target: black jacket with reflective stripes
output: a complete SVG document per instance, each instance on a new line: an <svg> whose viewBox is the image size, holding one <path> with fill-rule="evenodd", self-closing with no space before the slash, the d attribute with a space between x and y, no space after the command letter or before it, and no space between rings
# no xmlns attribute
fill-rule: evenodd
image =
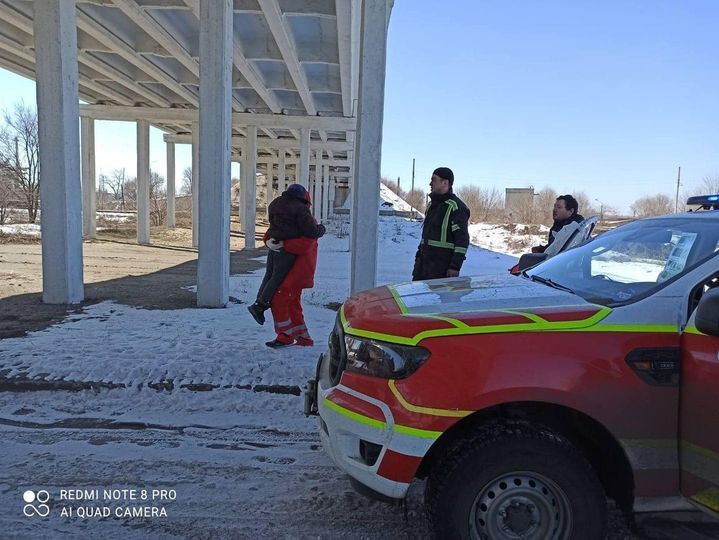
<svg viewBox="0 0 719 540"><path fill-rule="evenodd" d="M460 270L465 257L469 243L468 223L470 215L468 207L455 195L450 191L443 195L430 194L430 202L426 210L422 231L422 239L417 251L413 273L413 280L435 279L447 276L448 269Z"/></svg>

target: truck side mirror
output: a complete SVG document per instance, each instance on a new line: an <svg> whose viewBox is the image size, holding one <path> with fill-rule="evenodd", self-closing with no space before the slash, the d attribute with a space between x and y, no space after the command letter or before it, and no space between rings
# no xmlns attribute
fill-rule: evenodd
<svg viewBox="0 0 719 540"><path fill-rule="evenodd" d="M712 336L719 337L719 288L715 288L707 291L703 294L699 303L696 309L695 322L696 328L701 332Z"/></svg>

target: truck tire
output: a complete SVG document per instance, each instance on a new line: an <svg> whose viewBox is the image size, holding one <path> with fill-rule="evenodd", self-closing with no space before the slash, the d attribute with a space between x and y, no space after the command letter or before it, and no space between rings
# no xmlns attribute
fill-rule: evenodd
<svg viewBox="0 0 719 540"><path fill-rule="evenodd" d="M528 540L561 539L601 540L605 538L607 525L607 507L605 493L591 465L566 439L543 427L524 422L504 422L485 426L473 436L461 440L445 452L433 469L426 486L425 501L434 535L438 538L465 538L495 540L523 539Z"/></svg>

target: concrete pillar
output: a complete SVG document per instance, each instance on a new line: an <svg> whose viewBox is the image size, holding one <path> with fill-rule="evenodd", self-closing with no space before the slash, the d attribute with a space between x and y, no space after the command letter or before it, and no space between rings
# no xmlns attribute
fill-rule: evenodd
<svg viewBox="0 0 719 540"><path fill-rule="evenodd" d="M149 123L143 120L137 121L137 186L136 195L137 217L137 241L139 244L146 245L150 243L150 207L149 184L150 180L149 139Z"/></svg>
<svg viewBox="0 0 719 540"><path fill-rule="evenodd" d="M274 165L272 160L267 161L266 178L266 214L269 221L269 212L268 208L270 203L274 197L273 187Z"/></svg>
<svg viewBox="0 0 719 540"><path fill-rule="evenodd" d="M245 236L245 249L252 249L256 248L255 237L256 213L256 178L257 156L257 126L247 126L247 154L243 168L244 194L245 197L243 209L243 229Z"/></svg>
<svg viewBox="0 0 719 540"><path fill-rule="evenodd" d="M80 175L80 148L77 121L79 113L76 22L74 0L51 0L44 3L42 9L36 9L33 22L34 26L37 83L36 87L38 120L42 246L43 302L51 304L79 303L84 299L82 237L82 199Z"/></svg>
<svg viewBox="0 0 719 540"><path fill-rule="evenodd" d="M330 199L329 195L330 189L331 180L329 174L329 165L324 165L323 168L322 198L322 219L325 221L329 219L330 215L329 203Z"/></svg>
<svg viewBox="0 0 719 540"><path fill-rule="evenodd" d="M231 103L232 97L231 74L232 70L233 26L232 0L200 0L200 91L199 126L201 146L199 158L200 177L205 180L199 185L199 247L197 273L197 304L201 307L224 307L229 299L229 237L231 133L232 117Z"/></svg>
<svg viewBox="0 0 719 540"><path fill-rule="evenodd" d="M83 235L89 238L96 238L96 184L94 119L83 117L81 123L82 177L83 221Z"/></svg>
<svg viewBox="0 0 719 540"><path fill-rule="evenodd" d="M198 247L199 241L199 197L200 175L200 169L199 165L200 161L199 152L200 142L199 123L192 123L192 202L192 247Z"/></svg>
<svg viewBox="0 0 719 540"><path fill-rule="evenodd" d="M377 241L381 162L382 135L387 42L387 22L390 9L387 0L364 0L362 7L362 21L360 59L360 79L359 83L356 146L353 169L355 174L352 205L351 268L350 294L375 286L377 269Z"/></svg>
<svg viewBox="0 0 719 540"><path fill-rule="evenodd" d="M166 195L167 199L166 209L167 213L166 218L166 223L168 227L176 227L175 204L175 143L166 143L166 160L167 164L166 181Z"/></svg>
<svg viewBox="0 0 719 540"><path fill-rule="evenodd" d="M300 128L300 161L297 166L296 183L300 184L307 188L309 187L310 148L310 128Z"/></svg>
<svg viewBox="0 0 719 540"><path fill-rule="evenodd" d="M244 226L242 217L244 213L245 195L245 186L246 182L244 177L246 165L245 159L241 159L238 163L239 163L239 181L238 204L238 208L239 230L240 233L244 232Z"/></svg>
<svg viewBox="0 0 719 540"><path fill-rule="evenodd" d="M285 191L287 186L286 177L285 152L281 149L279 153L278 172L278 195Z"/></svg>
<svg viewBox="0 0 719 540"><path fill-rule="evenodd" d="M329 189L328 218L333 218L335 202L336 193L337 185L337 181L334 177L329 184Z"/></svg>
<svg viewBox="0 0 719 540"><path fill-rule="evenodd" d="M312 197L312 208L313 214L319 221L321 218L321 189L323 174L323 152L321 149L316 151L315 158L315 176Z"/></svg>

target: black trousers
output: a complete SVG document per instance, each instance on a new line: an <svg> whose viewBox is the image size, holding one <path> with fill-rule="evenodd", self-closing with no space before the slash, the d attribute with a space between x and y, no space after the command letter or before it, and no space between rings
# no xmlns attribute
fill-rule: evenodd
<svg viewBox="0 0 719 540"><path fill-rule="evenodd" d="M274 295L289 272L293 265L297 255L286 252L283 248L277 251L269 250L265 274L257 295L257 301L269 305Z"/></svg>
<svg viewBox="0 0 719 540"><path fill-rule="evenodd" d="M447 272L450 266L452 260L453 252L447 249L423 245L420 249L417 257L415 261L412 277L413 281L443 278L447 276Z"/></svg>

